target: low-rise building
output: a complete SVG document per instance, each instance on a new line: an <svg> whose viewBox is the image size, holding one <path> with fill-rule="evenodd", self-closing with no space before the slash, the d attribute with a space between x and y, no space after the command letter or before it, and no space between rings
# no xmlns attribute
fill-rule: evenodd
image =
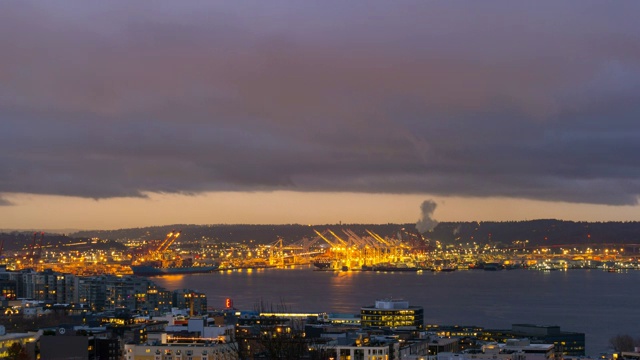
<svg viewBox="0 0 640 360"><path fill-rule="evenodd" d="M363 360L388 360L393 359L390 355L390 350L389 346L385 345L379 345L375 346L335 346L335 359L340 360L356 359Z"/></svg>
<svg viewBox="0 0 640 360"><path fill-rule="evenodd" d="M531 344L528 339L509 339L506 344L490 344L483 346L481 350L469 351L461 353L444 352L437 354L437 360L554 360L556 353L553 344Z"/></svg>
<svg viewBox="0 0 640 360"><path fill-rule="evenodd" d="M42 332L13 333L6 333L4 326L0 325L0 359L8 358L8 351L11 345L18 343L25 348L28 354L30 354L31 358L35 358L34 354L35 350L35 344L40 336L42 336Z"/></svg>
<svg viewBox="0 0 640 360"><path fill-rule="evenodd" d="M232 344L212 342L198 343L191 342L187 343L167 343L163 344L159 343L149 344L127 344L124 348L124 360L231 360L238 359L237 348Z"/></svg>
<svg viewBox="0 0 640 360"><path fill-rule="evenodd" d="M360 314L361 316L361 326L364 328L372 327L373 328L381 328L386 327L396 329L419 330L424 329L424 309L420 306L410 306L408 301L396 299L385 299L381 300L376 300L375 305L361 308Z"/></svg>
<svg viewBox="0 0 640 360"><path fill-rule="evenodd" d="M533 343L554 344L556 352L564 355L581 356L585 355L585 334L583 333L561 331L559 326L524 324L513 324L511 329L507 330L499 330L485 329L479 333L478 338L485 341L505 342L509 339L528 338Z"/></svg>

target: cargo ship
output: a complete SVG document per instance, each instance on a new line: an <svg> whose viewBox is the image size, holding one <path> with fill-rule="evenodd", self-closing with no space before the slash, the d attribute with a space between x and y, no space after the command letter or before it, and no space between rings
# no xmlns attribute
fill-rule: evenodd
<svg viewBox="0 0 640 360"><path fill-rule="evenodd" d="M319 257L321 258L318 258L314 261L311 263L319 270L329 270L333 268L333 263L332 259L324 257Z"/></svg>
<svg viewBox="0 0 640 360"><path fill-rule="evenodd" d="M195 263L192 257L185 258L168 250L169 248L181 234L181 231L174 231L170 232L162 242L154 249L149 252L150 259L140 259L134 262L130 267L134 275L143 276L150 276L173 275L187 274L206 273L214 271L219 268L219 264L215 263Z"/></svg>
<svg viewBox="0 0 640 360"><path fill-rule="evenodd" d="M207 273L212 272L218 269L218 265L214 264L198 265L176 266L164 266L159 262L147 262L142 264L130 266L134 275L143 276L151 276L174 275L186 274Z"/></svg>

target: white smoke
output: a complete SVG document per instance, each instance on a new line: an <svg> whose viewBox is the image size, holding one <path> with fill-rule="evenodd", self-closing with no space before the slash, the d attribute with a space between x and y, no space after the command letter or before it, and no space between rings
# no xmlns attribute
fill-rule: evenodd
<svg viewBox="0 0 640 360"><path fill-rule="evenodd" d="M429 231L433 229L438 223L435 219L432 218L432 215L438 205L432 200L430 199L424 201L421 205L421 217L416 224L416 228L420 233L424 233Z"/></svg>

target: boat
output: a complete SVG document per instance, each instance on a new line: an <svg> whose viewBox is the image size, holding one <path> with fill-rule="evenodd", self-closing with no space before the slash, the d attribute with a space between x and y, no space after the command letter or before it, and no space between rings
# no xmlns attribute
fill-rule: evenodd
<svg viewBox="0 0 640 360"><path fill-rule="evenodd" d="M434 265L433 270L432 268L433 271L444 272L452 272L456 270L457 270L457 264L451 261L447 260L437 260Z"/></svg>
<svg viewBox="0 0 640 360"><path fill-rule="evenodd" d="M265 259L253 259L244 261L239 265L234 267L230 267L230 268L237 269L254 269L256 270L261 269L276 268L277 266L278 265L273 265L268 263Z"/></svg>
<svg viewBox="0 0 640 360"><path fill-rule="evenodd" d="M452 272L457 270L457 267L455 266L449 266L447 267L443 267L438 270L441 272Z"/></svg>
<svg viewBox="0 0 640 360"><path fill-rule="evenodd" d="M321 258L316 258L312 263L317 269L322 270L328 270L332 268L333 267L333 263L332 259L324 257L319 257Z"/></svg>
<svg viewBox="0 0 640 360"><path fill-rule="evenodd" d="M220 267L218 263L194 263L192 258L183 259L178 257L173 260L162 259L148 260L130 265L133 275L144 276L176 275L183 274L208 273L219 269Z"/></svg>
<svg viewBox="0 0 640 360"><path fill-rule="evenodd" d="M420 270L420 268L414 266L410 266L405 263L397 263L393 264L387 263L382 263L374 266L373 267L373 271L399 272L416 272Z"/></svg>
<svg viewBox="0 0 640 360"><path fill-rule="evenodd" d="M483 268L484 268L485 271L495 271L502 270L503 268L502 264L498 263L485 263Z"/></svg>

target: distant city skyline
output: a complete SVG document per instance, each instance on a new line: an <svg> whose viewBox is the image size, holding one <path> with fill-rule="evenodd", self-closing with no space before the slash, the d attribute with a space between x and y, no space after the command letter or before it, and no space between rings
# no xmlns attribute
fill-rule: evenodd
<svg viewBox="0 0 640 360"><path fill-rule="evenodd" d="M437 205L433 217L439 221L555 219L594 221L631 221L640 213L640 27L635 16L640 10L639 1L606 2L585 0L520 2L326 1L316 3L289 1L158 2L112 1L97 4L80 1L46 2L28 0L0 3L0 184L0 228L60 228L103 229L179 223L258 223L417 222L422 202L432 198Z"/></svg>

